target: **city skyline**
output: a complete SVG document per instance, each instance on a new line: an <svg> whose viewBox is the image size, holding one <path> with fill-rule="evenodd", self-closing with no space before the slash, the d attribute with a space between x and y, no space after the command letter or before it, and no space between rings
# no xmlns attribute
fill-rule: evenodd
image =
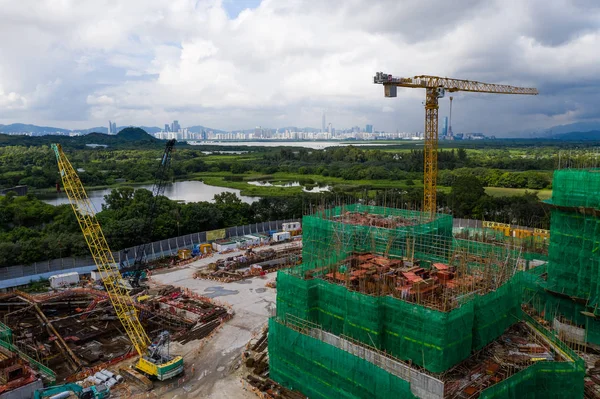
<svg viewBox="0 0 600 399"><path fill-rule="evenodd" d="M592 1L534 0L516 2L465 0L449 3L374 1L359 0L349 3L270 0L237 2L213 0L180 2L177 7L163 1L44 3L28 0L5 4L0 22L11 34L0 38L5 53L0 78L0 124L24 121L47 126L67 126L72 129L105 125L107 120L126 121L130 124L162 126L166 120L194 120L229 131L254 126L322 126L322 112L327 109L326 120L334 126L362 126L373 123L384 131L419 131L423 125L422 96L400 88L397 99L384 99L381 88L372 84L372 75L380 69L401 76L428 74L538 88L541 94L535 98L456 94L453 130L499 133L600 120L600 113L594 105L600 100L598 67L600 40L600 7ZM440 113L448 114L448 100L440 101ZM432 17L441 21L426 29ZM585 82L587 92L582 96L580 82Z"/></svg>

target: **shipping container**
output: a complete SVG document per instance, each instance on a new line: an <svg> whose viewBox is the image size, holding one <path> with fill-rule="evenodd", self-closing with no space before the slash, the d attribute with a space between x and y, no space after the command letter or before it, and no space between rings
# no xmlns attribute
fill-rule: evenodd
<svg viewBox="0 0 600 399"><path fill-rule="evenodd" d="M272 237L274 243L275 242L280 242L288 240L292 237L291 236L290 232L286 232L280 232L274 233Z"/></svg>
<svg viewBox="0 0 600 399"><path fill-rule="evenodd" d="M49 277L50 286L53 288L58 288L67 286L79 283L79 274L76 272L70 272L72 273L67 273L55 275Z"/></svg>

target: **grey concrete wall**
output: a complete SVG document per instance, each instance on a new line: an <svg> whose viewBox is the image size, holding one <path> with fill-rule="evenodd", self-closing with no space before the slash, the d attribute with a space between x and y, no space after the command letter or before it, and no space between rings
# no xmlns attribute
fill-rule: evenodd
<svg viewBox="0 0 600 399"><path fill-rule="evenodd" d="M11 391L5 393L0 395L0 399L32 399L36 390L43 388L43 383L39 379L29 384Z"/></svg>

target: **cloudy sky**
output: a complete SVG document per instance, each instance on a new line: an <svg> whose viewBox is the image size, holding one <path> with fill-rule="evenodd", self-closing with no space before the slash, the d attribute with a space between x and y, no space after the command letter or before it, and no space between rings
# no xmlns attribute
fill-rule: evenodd
<svg viewBox="0 0 600 399"><path fill-rule="evenodd" d="M492 134L600 119L600 2L596 0L145 0L18 0L0 0L0 123L24 122L70 128L82 128L107 124L108 119L117 121L118 125L162 125L177 118L182 126L201 125L228 130L254 127L309 126L320 127L323 109L334 127L373 124L376 130L422 131L424 91L400 88L397 99L384 99L382 87L371 83L376 70L401 76L427 74L539 88L540 97L475 94L455 95L453 121L454 131L482 131ZM448 115L448 98L441 101L440 116Z"/></svg>

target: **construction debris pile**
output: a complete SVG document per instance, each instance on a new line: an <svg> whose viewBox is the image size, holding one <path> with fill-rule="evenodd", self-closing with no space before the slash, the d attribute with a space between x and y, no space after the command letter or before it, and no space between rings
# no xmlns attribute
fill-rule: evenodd
<svg viewBox="0 0 600 399"><path fill-rule="evenodd" d="M330 215L331 219L348 225L352 225L371 226L392 229L400 227L411 226L419 223L418 219L414 217L407 217L391 215L384 215L369 213L368 211L360 212L346 211L339 215Z"/></svg>
<svg viewBox="0 0 600 399"><path fill-rule="evenodd" d="M483 349L443 374L441 378L445 381L445 396L451 398L458 398L465 399L477 397L484 390L539 362L561 362L566 360L560 356L556 348L538 337L528 325L522 322L512 326L501 336Z"/></svg>
<svg viewBox="0 0 600 399"><path fill-rule="evenodd" d="M299 392L288 389L278 384L269 378L268 335L268 328L264 328L261 334L249 341L242 355L242 359L245 367L248 373L245 377L245 384L260 397L267 399L305 399L305 396Z"/></svg>
<svg viewBox="0 0 600 399"><path fill-rule="evenodd" d="M497 288L505 282L514 274L517 263L508 258L488 257L484 259L467 253L464 249L458 249L448 263L430 263L411 258L390 259L383 256L369 253L359 254L355 253L350 256L327 267L324 275L317 270L311 272L312 277L321 277L333 283L342 284L350 290L377 296L391 295L401 299L444 311L448 311L461 305L458 299L475 292L480 295Z"/></svg>
<svg viewBox="0 0 600 399"><path fill-rule="evenodd" d="M286 247L288 248L273 249L271 248L259 251L255 251L251 249L247 250L244 255L234 256L224 259L220 259L213 263L210 263L206 269L200 270L194 274L194 278L206 279L224 282L232 282L259 275L262 275L299 264L301 261L301 247Z"/></svg>
<svg viewBox="0 0 600 399"><path fill-rule="evenodd" d="M0 396L5 393L34 383L38 378L37 373L29 367L26 363L21 360L17 354L1 346L0 347Z"/></svg>
<svg viewBox="0 0 600 399"><path fill-rule="evenodd" d="M59 380L78 381L90 374L85 371L104 368L135 355L129 340L123 332L119 321L105 291L87 288L73 288L41 294L30 294L18 291L3 295L0 305L0 315L12 333L11 342L24 354L53 370ZM154 337L164 330L169 331L173 339L184 343L207 336L224 321L232 316L226 308L212 304L208 299L199 297L174 287L150 288L133 297L139 313L139 317L150 337Z"/></svg>

